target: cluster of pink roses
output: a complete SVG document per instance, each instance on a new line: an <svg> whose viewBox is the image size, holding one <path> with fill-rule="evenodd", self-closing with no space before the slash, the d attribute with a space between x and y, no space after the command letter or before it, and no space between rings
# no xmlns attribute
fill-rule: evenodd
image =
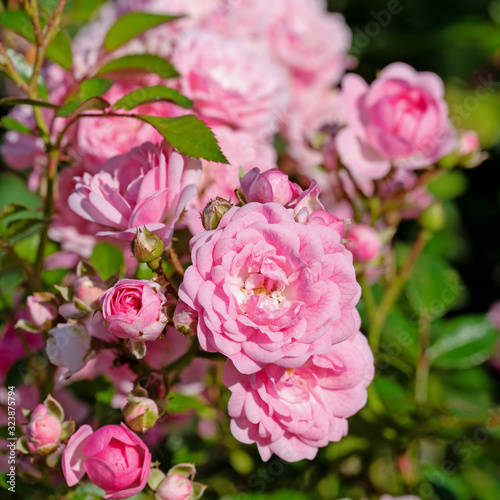
<svg viewBox="0 0 500 500"><path fill-rule="evenodd" d="M273 453L288 461L314 458L319 448L344 436L347 431L347 418L364 406L366 399L366 388L373 378L373 358L365 337L359 332L360 322L355 306L360 295L350 252L342 244L343 222L324 211L313 189L304 192L279 171L251 171L241 180L241 191L247 205L231 208L222 218L217 228L197 235L191 241L192 266L188 268L179 290L180 299L198 313L197 333L201 348L211 352L219 352L228 357L223 380L232 393L228 407L233 435L243 443L257 443L262 460L268 460Z"/></svg>

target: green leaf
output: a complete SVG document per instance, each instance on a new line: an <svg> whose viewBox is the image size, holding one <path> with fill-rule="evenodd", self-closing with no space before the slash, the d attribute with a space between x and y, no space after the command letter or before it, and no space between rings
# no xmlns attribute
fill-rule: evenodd
<svg viewBox="0 0 500 500"><path fill-rule="evenodd" d="M71 43L70 39L68 35L65 31L60 31L55 37L47 49L46 53L46 57L66 70L71 71L73 59L72 54Z"/></svg>
<svg viewBox="0 0 500 500"><path fill-rule="evenodd" d="M424 252L417 261L414 267L411 278L406 285L406 290L410 305L417 315L422 315L432 319L441 317L448 311L458 304L464 295L466 288L463 284L457 271L449 266L446 260L429 252ZM406 251L400 252L400 257L404 259Z"/></svg>
<svg viewBox="0 0 500 500"><path fill-rule="evenodd" d="M457 370L469 368L480 364L489 359L498 339L498 332L484 315L477 316L467 316L456 318L445 323L440 330L438 339L430 346L426 353L429 360L433 366L444 369Z"/></svg>
<svg viewBox="0 0 500 500"><path fill-rule="evenodd" d="M107 243L98 243L94 248L92 255L90 258L90 262L97 270L102 280L105 281L116 272L124 265L124 261L122 251L116 247Z"/></svg>
<svg viewBox="0 0 500 500"><path fill-rule="evenodd" d="M168 413L183 413L189 410L194 410L201 411L205 409L204 405L194 397L176 393L170 393L169 398L167 409Z"/></svg>
<svg viewBox="0 0 500 500"><path fill-rule="evenodd" d="M131 110L140 105L164 101L172 102L184 108L192 108L194 102L173 89L159 85L157 86L147 87L135 90L123 97L113 105L113 109L122 109Z"/></svg>
<svg viewBox="0 0 500 500"><path fill-rule="evenodd" d="M189 115L174 118L139 115L141 119L155 127L171 145L187 156L228 164L228 161L222 152L213 133L207 125L195 116Z"/></svg>
<svg viewBox="0 0 500 500"><path fill-rule="evenodd" d="M142 12L130 12L118 19L108 32L104 42L105 50L112 51L126 43L137 36L150 29L164 23L174 21L183 16L162 15Z"/></svg>
<svg viewBox="0 0 500 500"><path fill-rule="evenodd" d="M70 102L63 106L56 114L56 116L70 119L87 111L91 111L96 110L102 111L109 107L110 103L101 97L97 96L89 98L83 102L79 101L80 100Z"/></svg>
<svg viewBox="0 0 500 500"><path fill-rule="evenodd" d="M0 106L15 106L19 105L24 104L32 106L43 107L54 109L59 109L59 106L51 103L40 100L36 100L20 98L6 97L1 99L0 100Z"/></svg>
<svg viewBox="0 0 500 500"><path fill-rule="evenodd" d="M456 198L463 194L468 189L468 181L466 176L462 172L454 170L456 171L450 171L436 177L428 183L428 188L431 194L440 199L447 200Z"/></svg>
<svg viewBox="0 0 500 500"><path fill-rule="evenodd" d="M30 135L34 135L32 130L23 124L14 119L9 116L3 116L0 122L2 127L8 130L13 130L25 134Z"/></svg>
<svg viewBox="0 0 500 500"><path fill-rule="evenodd" d="M84 101L92 97L98 96L102 96L110 89L113 84L112 80L104 78L92 78L90 79L84 80L81 84L78 95L78 99Z"/></svg>
<svg viewBox="0 0 500 500"><path fill-rule="evenodd" d="M20 35L33 43L36 40L31 22L28 16L24 11L18 10L0 12L0 25ZM63 32L59 32L46 50L46 57L69 71L72 65L72 60L71 43L67 34Z"/></svg>
<svg viewBox="0 0 500 500"><path fill-rule="evenodd" d="M39 194L31 193L28 188L25 181L21 177L9 172L7 172L0 174L0 210L10 204L15 204L19 206L24 206L28 208L38 208L41 202ZM16 213L23 210L15 209Z"/></svg>
<svg viewBox="0 0 500 500"><path fill-rule="evenodd" d="M169 62L161 57L151 54L142 54L138 55L128 55L112 60L99 69L97 73L98 75L125 70L129 71L133 69L157 74L165 79L177 77L179 74Z"/></svg>

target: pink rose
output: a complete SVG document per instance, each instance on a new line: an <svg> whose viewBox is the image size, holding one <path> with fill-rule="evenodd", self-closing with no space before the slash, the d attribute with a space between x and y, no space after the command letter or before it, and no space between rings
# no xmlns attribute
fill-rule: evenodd
<svg viewBox="0 0 500 500"><path fill-rule="evenodd" d="M349 63L347 55L352 39L351 33L341 14L329 13L323 0L273 0L273 8L278 10L272 17L272 22L268 32L268 44L274 57L289 69L297 85L321 84L326 87L337 84Z"/></svg>
<svg viewBox="0 0 500 500"><path fill-rule="evenodd" d="M354 260L364 262L372 260L379 255L382 247L382 243L378 234L372 227L362 224L358 224L349 227L346 237L349 241L346 244L346 248L352 252Z"/></svg>
<svg viewBox="0 0 500 500"><path fill-rule="evenodd" d="M370 86L360 77L354 74L348 74L343 78L341 95L348 126L340 131L336 140L338 151L342 161L356 177L363 179L379 179L385 176L392 166L408 169L416 169L430 165L452 151L456 143L455 132L448 118L448 109L444 97L444 88L442 80L435 73L415 71L412 67L402 63L394 63L385 68Z"/></svg>
<svg viewBox="0 0 500 500"><path fill-rule="evenodd" d="M143 490L146 485L151 466L151 454L142 440L122 423L120 426L114 425L106 425L93 432L89 425L83 425L71 438L62 456L62 464L63 474L69 487L76 485L86 473L94 484L105 491L104 499L117 499L128 498Z"/></svg>
<svg viewBox="0 0 500 500"><path fill-rule="evenodd" d="M258 168L254 168L243 177L240 182L241 187L241 191L247 202L256 202L260 203L277 202L284 206L287 206L298 198L302 192L301 187L290 181L287 175L278 169L274 169L261 173Z"/></svg>
<svg viewBox="0 0 500 500"><path fill-rule="evenodd" d="M59 440L62 428L60 420L55 416L49 412L48 408L40 403L31 414L26 433L27 437L27 446L31 453L39 452L45 454L50 453L56 449L59 444Z"/></svg>
<svg viewBox="0 0 500 500"><path fill-rule="evenodd" d="M166 476L157 489L155 498L158 500L191 500L192 496L193 488L192 482L186 477L180 474L174 474Z"/></svg>
<svg viewBox="0 0 500 500"><path fill-rule="evenodd" d="M267 462L273 453L287 461L293 462L303 459L312 459L316 456L318 449L333 441L338 441L347 434L348 426L347 419L363 407L367 398L367 387L374 377L374 359L365 336L358 331L347 340L334 345L329 352L323 355L314 355L303 365L292 370L270 364L262 371L249 375L240 374L231 361L227 362L222 380L232 393L228 406L228 412L231 418L231 430L236 439L247 444L256 443L262 459Z"/></svg>
<svg viewBox="0 0 500 500"><path fill-rule="evenodd" d="M100 296L99 301L102 306L103 319L109 323L109 331L118 337L132 339L136 341L145 341L156 340L163 332L168 319L165 313L166 299L159 284L152 281L129 279L121 279L115 285Z"/></svg>
<svg viewBox="0 0 500 500"><path fill-rule="evenodd" d="M194 110L210 125L226 125L239 129L260 133L264 136L271 137L277 131L278 121L288 102L288 87L286 77L281 68L269 60L250 43L220 36L209 32L192 30L180 35L173 53L173 64L181 75L180 82L180 92L194 100Z"/></svg>
<svg viewBox="0 0 500 500"><path fill-rule="evenodd" d="M181 300L198 312L198 337L202 348L210 352L221 352L232 360L238 370L249 375L271 363L293 368L300 366L313 354L329 352L331 345L347 338L354 332L353 312L360 295L350 252L342 245L340 234L331 227L313 224L306 225L295 222L292 212L277 203L260 204L250 203L240 208L234 207L224 215L217 229L198 234L191 241L193 265L188 268L179 290Z"/></svg>
<svg viewBox="0 0 500 500"><path fill-rule="evenodd" d="M98 236L111 236L126 240L132 240L138 228L146 226L149 230L158 234L167 245L171 239L174 226L186 204L196 193L196 184L202 169L199 160L188 158L178 152L166 142L160 147L147 143L140 147L132 149L129 153L111 158L96 175L85 174L77 179L77 184L68 201L70 208L83 218L110 229L109 231L101 231Z"/></svg>

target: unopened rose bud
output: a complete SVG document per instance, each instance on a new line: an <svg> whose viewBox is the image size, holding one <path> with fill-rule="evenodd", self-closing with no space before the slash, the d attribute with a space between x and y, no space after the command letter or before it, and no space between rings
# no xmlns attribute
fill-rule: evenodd
<svg viewBox="0 0 500 500"><path fill-rule="evenodd" d="M380 253L382 245L379 235L374 229L366 225L358 224L351 227L346 237L349 241L345 244L346 248L352 252L355 261L366 262L371 260L378 256Z"/></svg>
<svg viewBox="0 0 500 500"><path fill-rule="evenodd" d="M126 422L129 428L137 432L144 432L153 427L158 419L159 412L157 404L153 400L146 397L130 396L129 400L123 409L123 414Z"/></svg>
<svg viewBox="0 0 500 500"><path fill-rule="evenodd" d="M74 297L82 302L90 308L95 308L99 306L98 298L108 289L105 284L94 280L88 276L84 276L77 279L74 284Z"/></svg>
<svg viewBox="0 0 500 500"><path fill-rule="evenodd" d="M157 488L155 496L156 500L198 500L203 494L206 487L200 483L194 482L182 474L169 474L163 480Z"/></svg>
<svg viewBox="0 0 500 500"><path fill-rule="evenodd" d="M35 409L31 415L29 423L27 427L26 435L28 449L32 453L38 453L43 455L47 455L55 451L59 445L62 427L61 422L56 416L49 412L48 408L40 403Z"/></svg>
<svg viewBox="0 0 500 500"><path fill-rule="evenodd" d="M174 325L177 331L181 334L186 336L193 335L196 333L198 321L198 317L197 313L186 304L181 301L177 304L173 317Z"/></svg>
<svg viewBox="0 0 500 500"><path fill-rule="evenodd" d="M145 228L139 230L132 242L131 248L134 256L138 262L145 263L149 263L160 259L164 250L164 244L160 237L152 233Z"/></svg>
<svg viewBox="0 0 500 500"><path fill-rule="evenodd" d="M209 202L206 206L202 213L201 217L203 226L207 231L216 229L225 213L226 213L231 209L233 205L229 202L223 198L217 197L216 199Z"/></svg>
<svg viewBox="0 0 500 500"><path fill-rule="evenodd" d="M433 232L437 232L443 229L445 222L446 217L442 203L435 203L424 209L419 218L419 222L422 228L426 229Z"/></svg>
<svg viewBox="0 0 500 500"><path fill-rule="evenodd" d="M290 181L286 174L277 169L273 169L260 173L259 168L254 168L245 175L240 181L241 191L246 202L256 202L261 203L276 202L286 206L299 197L303 190L296 184Z"/></svg>
<svg viewBox="0 0 500 500"><path fill-rule="evenodd" d="M52 294L43 292L31 295L27 298L27 306L28 322L42 329L50 328L52 322L58 315L56 306L55 305L55 298Z"/></svg>

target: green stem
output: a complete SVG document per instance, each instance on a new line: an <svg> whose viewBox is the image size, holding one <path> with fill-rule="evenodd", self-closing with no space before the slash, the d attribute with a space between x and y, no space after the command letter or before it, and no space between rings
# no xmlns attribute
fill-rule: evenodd
<svg viewBox="0 0 500 500"><path fill-rule="evenodd" d="M394 306L400 295L406 282L410 276L414 265L430 237L430 233L426 230L421 230L414 244L406 261L393 281L390 285L374 315L371 327L368 336L370 345L375 356L379 351L380 341L383 328L388 315Z"/></svg>
<svg viewBox="0 0 500 500"><path fill-rule="evenodd" d="M362 296L364 300L367 314L370 325L374 320L376 314L377 306L371 286L367 282L364 272L360 277L359 281L362 288Z"/></svg>

